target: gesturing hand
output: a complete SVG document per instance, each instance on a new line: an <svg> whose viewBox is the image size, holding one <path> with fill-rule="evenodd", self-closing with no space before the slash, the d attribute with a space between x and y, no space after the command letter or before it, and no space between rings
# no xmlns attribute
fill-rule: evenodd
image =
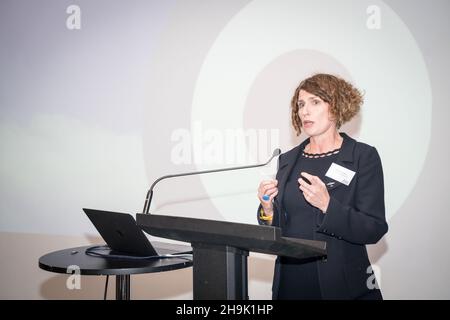
<svg viewBox="0 0 450 320"><path fill-rule="evenodd" d="M302 191L306 201L315 207L319 208L325 214L329 204L330 198L328 191L325 185L319 177L309 174L305 172L301 172L300 174L311 182L311 184L309 184L301 178L298 179L299 185L299 189Z"/></svg>

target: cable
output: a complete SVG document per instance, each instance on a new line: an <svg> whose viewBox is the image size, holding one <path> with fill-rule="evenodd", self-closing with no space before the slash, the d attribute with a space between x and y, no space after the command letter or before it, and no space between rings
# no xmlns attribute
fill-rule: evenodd
<svg viewBox="0 0 450 320"><path fill-rule="evenodd" d="M109 275L107 275L106 278L106 280L104 292L104 300L106 300L107 296L107 291L108 285Z"/></svg>

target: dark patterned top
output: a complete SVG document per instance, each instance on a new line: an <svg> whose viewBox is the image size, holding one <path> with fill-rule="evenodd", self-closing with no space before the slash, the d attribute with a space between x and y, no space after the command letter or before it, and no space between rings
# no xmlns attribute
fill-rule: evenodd
<svg viewBox="0 0 450 320"><path fill-rule="evenodd" d="M297 160L295 165L287 181L284 195L282 201L287 214L287 220L282 229L283 236L314 240L316 216L319 214L323 214L320 209L313 206L306 201L299 187L298 179L301 171L317 176L322 180L331 164L335 161L340 150L338 149L322 154L309 154L303 151L301 155ZM302 261L292 258L280 257L280 279L278 295L278 299L322 299L319 282L317 261Z"/></svg>

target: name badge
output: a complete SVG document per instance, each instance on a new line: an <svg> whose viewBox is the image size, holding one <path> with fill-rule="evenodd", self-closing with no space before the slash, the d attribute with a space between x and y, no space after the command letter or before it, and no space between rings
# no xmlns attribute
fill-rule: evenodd
<svg viewBox="0 0 450 320"><path fill-rule="evenodd" d="M346 168L335 163L332 163L326 174L326 176L348 186L353 178L355 174L355 172Z"/></svg>

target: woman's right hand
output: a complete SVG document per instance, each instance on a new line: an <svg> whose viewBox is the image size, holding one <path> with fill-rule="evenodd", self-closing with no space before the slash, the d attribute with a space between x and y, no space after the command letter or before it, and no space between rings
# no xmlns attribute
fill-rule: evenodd
<svg viewBox="0 0 450 320"><path fill-rule="evenodd" d="M259 199L265 214L269 216L273 214L273 205L272 201L277 194L278 194L278 190L277 186L278 182L277 180L265 180L260 183L258 190L258 199ZM269 200L264 200L263 197L265 195L269 196Z"/></svg>

